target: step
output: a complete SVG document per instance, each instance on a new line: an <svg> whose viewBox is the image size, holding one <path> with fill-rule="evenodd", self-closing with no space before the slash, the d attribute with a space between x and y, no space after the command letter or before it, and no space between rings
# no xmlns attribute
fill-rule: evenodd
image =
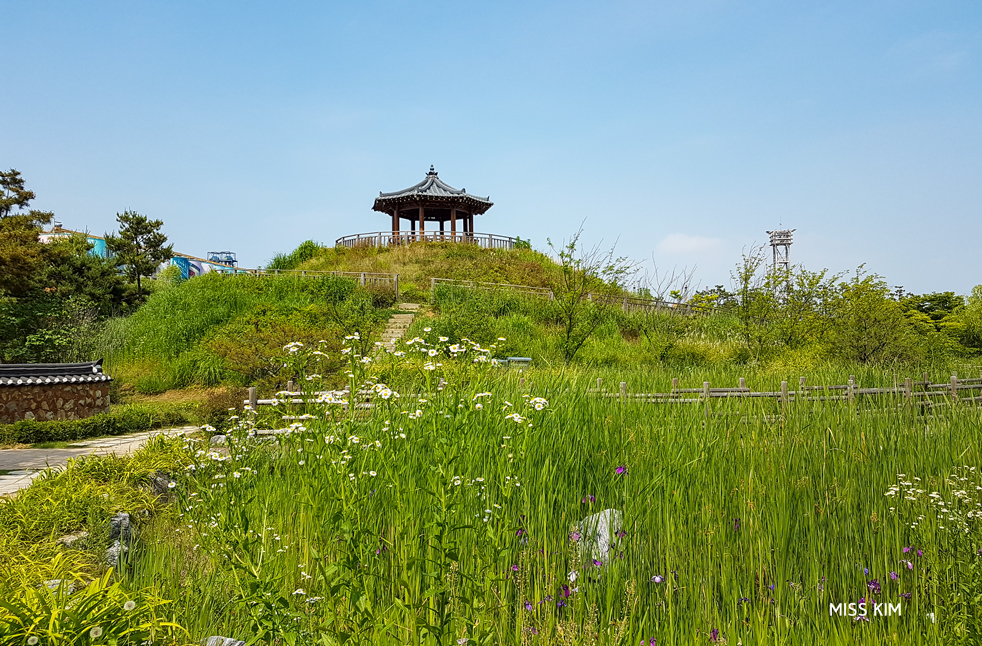
<svg viewBox="0 0 982 646"><path fill-rule="evenodd" d="M420 305L415 303L399 303L399 309L404 310L415 311L420 309Z"/></svg>

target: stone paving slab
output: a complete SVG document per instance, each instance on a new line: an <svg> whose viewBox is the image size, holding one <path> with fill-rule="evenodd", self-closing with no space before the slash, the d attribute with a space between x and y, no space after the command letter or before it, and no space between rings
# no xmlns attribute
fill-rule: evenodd
<svg viewBox="0 0 982 646"><path fill-rule="evenodd" d="M69 448L59 449L14 449L0 450L0 471L8 471L17 472L6 475L0 475L0 496L10 495L28 486L40 471L48 467L64 466L70 458L86 455L105 455L114 454L122 456L131 454L144 445L148 439L159 435L170 436L181 435L198 430L198 426L186 426L169 429L159 429L154 431L81 441Z"/></svg>

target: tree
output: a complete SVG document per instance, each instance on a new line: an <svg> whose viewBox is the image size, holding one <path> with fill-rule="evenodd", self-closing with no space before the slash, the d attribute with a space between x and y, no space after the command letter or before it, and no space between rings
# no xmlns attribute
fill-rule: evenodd
<svg viewBox="0 0 982 646"><path fill-rule="evenodd" d="M672 307L662 304L670 299L676 303L688 303L691 295L695 267L678 269L674 268L669 272L663 272L659 270L653 258L653 272L645 274L639 282L639 293L659 302L655 307L642 307L634 316L640 335L648 344L658 361L664 361L690 327L690 318L685 307Z"/></svg>
<svg viewBox="0 0 982 646"><path fill-rule="evenodd" d="M740 332L751 359L760 361L772 350L776 340L776 330L774 324L779 312L779 302L774 289L775 281L782 278L766 271L766 257L762 245L752 245L749 250L743 253L741 261L731 273L735 296L737 300L736 312L740 325Z"/></svg>
<svg viewBox="0 0 982 646"><path fill-rule="evenodd" d="M0 218L8 217L16 206L18 210L26 208L31 200L35 198L35 193L24 188L24 180L21 176L20 172L14 169L4 172L0 170Z"/></svg>
<svg viewBox="0 0 982 646"><path fill-rule="evenodd" d="M167 238L160 230L163 224L162 220L151 220L135 211L127 210L116 216L119 224L119 234L105 236L107 248L113 255L117 266L122 267L130 281L136 283L138 300L143 300L141 277L152 276L159 265L172 257L172 245L165 245Z"/></svg>
<svg viewBox="0 0 982 646"><path fill-rule="evenodd" d="M888 286L880 276L866 274L861 265L851 280L841 284L836 308L834 334L835 351L844 359L864 363L886 363L915 358L911 326L905 317L901 306L892 298Z"/></svg>
<svg viewBox="0 0 982 646"><path fill-rule="evenodd" d="M51 221L54 214L31 209L24 212L36 194L25 189L23 179L18 171L12 169L6 172L0 172L0 295L5 294L17 297L22 296L31 290L45 258L45 246L38 238L43 225Z"/></svg>
<svg viewBox="0 0 982 646"><path fill-rule="evenodd" d="M599 246L585 251L579 244L579 239L583 231L582 227L558 248L548 239L548 244L557 256L559 267L549 278L554 297L553 304L554 315L561 326L560 348L565 362L570 363L588 339L600 325L608 319L614 303L620 305L619 295L623 293L627 279L636 272L636 265L623 257L615 257L613 248L602 252Z"/></svg>

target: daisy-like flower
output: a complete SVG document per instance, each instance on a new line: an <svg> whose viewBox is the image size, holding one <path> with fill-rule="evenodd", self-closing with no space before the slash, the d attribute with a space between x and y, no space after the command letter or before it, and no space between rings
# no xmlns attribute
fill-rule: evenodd
<svg viewBox="0 0 982 646"><path fill-rule="evenodd" d="M449 340L448 337L442 336L440 336L439 339L440 342L445 342Z"/></svg>
<svg viewBox="0 0 982 646"><path fill-rule="evenodd" d="M233 474L234 479L235 478L239 478L241 477L241 473L239 471L235 471Z"/></svg>
<svg viewBox="0 0 982 646"><path fill-rule="evenodd" d="M369 471L369 475L373 477L374 477L378 474L374 471Z"/></svg>
<svg viewBox="0 0 982 646"><path fill-rule="evenodd" d="M36 636L30 636L27 641L28 646L34 646L39 643L39 638Z"/></svg>
<svg viewBox="0 0 982 646"><path fill-rule="evenodd" d="M89 632L90 638L94 639L100 637L103 633L103 629L98 626L94 626Z"/></svg>
<svg viewBox="0 0 982 646"><path fill-rule="evenodd" d="M431 330L431 328L430 327L426 327L422 330L425 332L430 332Z"/></svg>
<svg viewBox="0 0 982 646"><path fill-rule="evenodd" d="M168 488L171 489L175 488L177 485L177 483L173 481L172 481L168 484Z"/></svg>
<svg viewBox="0 0 982 646"><path fill-rule="evenodd" d="M299 588L292 593L294 595L304 595L305 593L305 591L301 588Z"/></svg>
<svg viewBox="0 0 982 646"><path fill-rule="evenodd" d="M124 603L123 608L126 611L130 611L136 608L136 602L131 600L129 600Z"/></svg>
<svg viewBox="0 0 982 646"><path fill-rule="evenodd" d="M483 409L483 405L481 403L478 403L474 405L476 410L481 410Z"/></svg>

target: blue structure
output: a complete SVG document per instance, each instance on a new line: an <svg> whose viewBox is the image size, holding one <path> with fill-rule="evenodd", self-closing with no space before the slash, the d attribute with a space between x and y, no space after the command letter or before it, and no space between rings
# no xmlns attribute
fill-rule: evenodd
<svg viewBox="0 0 982 646"><path fill-rule="evenodd" d="M207 273L215 272L224 273L247 273L248 271L237 268L237 260L234 252L226 251L209 252L207 260L186 254L175 252L172 258L164 264L177 266L180 270L182 278L186 279ZM107 247L105 238L88 233L65 229L56 221L51 231L42 232L38 239L46 243L58 238L65 238L77 235L84 236L91 247L88 254L105 258L112 256Z"/></svg>

